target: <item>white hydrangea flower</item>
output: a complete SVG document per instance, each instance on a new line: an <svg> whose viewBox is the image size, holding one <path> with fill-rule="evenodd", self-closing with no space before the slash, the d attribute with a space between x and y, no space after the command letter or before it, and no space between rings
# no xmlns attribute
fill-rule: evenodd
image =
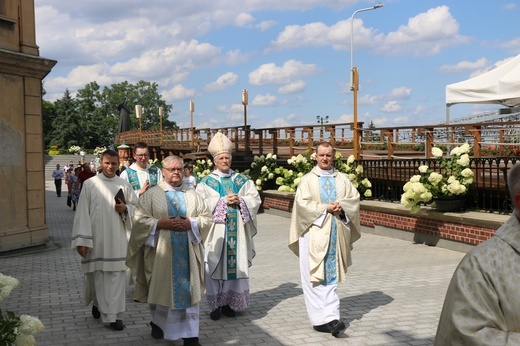
<svg viewBox="0 0 520 346"><path fill-rule="evenodd" d="M268 153L266 157L266 159L270 159L274 156L273 155L272 153Z"/></svg>
<svg viewBox="0 0 520 346"><path fill-rule="evenodd" d="M418 169L420 173L426 173L429 167L426 165L420 165Z"/></svg>
<svg viewBox="0 0 520 346"><path fill-rule="evenodd" d="M465 168L465 169L461 171L461 175L466 178L473 177L473 171L469 168Z"/></svg>
<svg viewBox="0 0 520 346"><path fill-rule="evenodd" d="M372 191L369 189L368 189L364 192L364 196L368 198L372 197Z"/></svg>
<svg viewBox="0 0 520 346"><path fill-rule="evenodd" d="M44 326L40 320L36 317L35 317L28 315L21 315L20 318L21 324L18 328L21 333L26 334L33 334L41 332L44 330Z"/></svg>
<svg viewBox="0 0 520 346"><path fill-rule="evenodd" d="M352 164L355 160L355 159L354 155L350 155L347 160L347 164Z"/></svg>
<svg viewBox="0 0 520 346"><path fill-rule="evenodd" d="M9 296L12 290L19 285L19 280L13 277L4 275L0 273L0 301L2 301L5 297Z"/></svg>
<svg viewBox="0 0 520 346"><path fill-rule="evenodd" d="M441 182L443 178L442 174L440 174L436 172L433 172L429 175L428 180L432 185L436 185L440 183Z"/></svg>
<svg viewBox="0 0 520 346"><path fill-rule="evenodd" d="M415 175L411 177L410 180L411 183L420 182L421 176L419 175Z"/></svg>
<svg viewBox="0 0 520 346"><path fill-rule="evenodd" d="M443 156L443 152L440 148L434 147L433 147L431 151L433 156L437 158L437 157L441 157Z"/></svg>
<svg viewBox="0 0 520 346"><path fill-rule="evenodd" d="M458 164L465 167L469 165L470 161L469 155L467 154L462 154L458 160L457 159L457 164Z"/></svg>

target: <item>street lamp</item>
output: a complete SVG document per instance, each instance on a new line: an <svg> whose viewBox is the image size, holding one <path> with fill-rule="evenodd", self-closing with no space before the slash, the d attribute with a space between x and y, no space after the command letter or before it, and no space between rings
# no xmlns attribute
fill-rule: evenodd
<svg viewBox="0 0 520 346"><path fill-rule="evenodd" d="M358 71L357 67L353 67L353 62L354 42L353 35L354 31L353 22L354 17L357 13L367 11L374 10L380 8L384 6L381 2L371 7L357 10L352 14L351 19L351 91L353 91L353 113L354 149L354 157L359 160L359 135L358 128L357 105L357 94L359 86L359 80Z"/></svg>
<svg viewBox="0 0 520 346"><path fill-rule="evenodd" d="M194 105L194 101L192 100L190 100L190 117L191 141L191 148L194 148L194 130L193 121Z"/></svg>
<svg viewBox="0 0 520 346"><path fill-rule="evenodd" d="M328 123L329 116L325 116L325 117L318 115L317 116L317 122L321 124L320 131L320 141L322 140L324 131L324 124Z"/></svg>
<svg viewBox="0 0 520 346"><path fill-rule="evenodd" d="M249 150L249 133L247 125L247 114L248 96L248 92L245 88L242 92L242 103L244 107L244 121L245 141L245 151L247 157Z"/></svg>
<svg viewBox="0 0 520 346"><path fill-rule="evenodd" d="M142 106L140 105L135 105L135 108L136 116L139 120L139 139L141 142L142 138Z"/></svg>
<svg viewBox="0 0 520 346"><path fill-rule="evenodd" d="M163 123L163 107L159 107L159 111L160 125L160 142L162 145L163 137L162 125Z"/></svg>

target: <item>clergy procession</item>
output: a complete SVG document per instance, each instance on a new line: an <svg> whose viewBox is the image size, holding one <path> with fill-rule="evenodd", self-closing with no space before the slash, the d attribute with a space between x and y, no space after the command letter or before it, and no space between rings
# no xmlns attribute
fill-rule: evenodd
<svg viewBox="0 0 520 346"><path fill-rule="evenodd" d="M163 160L161 172L148 164L149 154L147 144L140 142L135 145L133 155L135 162L118 176L119 159L116 151L108 150L101 154L101 172L84 182L73 224L71 246L81 257L81 269L84 275L84 304L91 307L91 316L117 331L125 330L126 292L127 283L133 287L132 301L147 304L150 314L149 319L150 337L157 340L181 340L185 346L200 345L200 306L204 293L210 319L216 321L224 318L240 318L239 313L251 307L250 273L256 254L254 238L262 228L256 220L262 202L254 183L247 176L232 170L232 142L219 131L211 140L208 149L213 158L215 170L194 184L184 184L185 162L180 156L168 156ZM302 290L309 323L314 331L337 338L348 328L341 316L341 299L337 292L338 285L346 282L355 242L360 239L360 195L346 174L334 170L335 149L329 142L320 142L315 151L316 166L301 178L295 197L290 223L288 246L298 258ZM435 341L435 345L465 345L520 344L518 317L520 309L520 300L515 290L518 286L517 268L519 223L516 213L497 235L469 253L458 268L449 289ZM510 184L515 205L520 204L520 184L516 183L520 170L518 165L511 170ZM496 272L496 262L505 269ZM493 255L497 250L504 256ZM479 289L470 291L476 285Z"/></svg>

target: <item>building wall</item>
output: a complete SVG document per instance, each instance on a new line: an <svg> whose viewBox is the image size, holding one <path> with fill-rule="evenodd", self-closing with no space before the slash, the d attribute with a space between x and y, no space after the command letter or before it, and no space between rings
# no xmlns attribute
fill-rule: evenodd
<svg viewBox="0 0 520 346"><path fill-rule="evenodd" d="M0 101L1 108L0 120L0 221L0 252L48 243L49 234L45 218L45 193L44 156L42 116L42 79L50 72L56 61L39 57L39 53L35 38L34 0L7 0L0 2Z"/></svg>

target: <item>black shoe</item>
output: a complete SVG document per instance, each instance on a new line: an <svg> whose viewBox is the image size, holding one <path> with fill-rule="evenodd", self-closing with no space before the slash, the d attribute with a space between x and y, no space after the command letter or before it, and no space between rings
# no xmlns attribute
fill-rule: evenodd
<svg viewBox="0 0 520 346"><path fill-rule="evenodd" d="M162 329L158 326L152 322L150 322L150 325L152 329L151 334L151 336L155 339L162 339L164 338L164 334Z"/></svg>
<svg viewBox="0 0 520 346"><path fill-rule="evenodd" d="M231 309L229 305L225 305L227 306L223 306L221 309L222 314L223 314L228 317L234 317L236 316L236 312L232 309Z"/></svg>
<svg viewBox="0 0 520 346"><path fill-rule="evenodd" d="M202 346L199 342L199 341L198 337L192 337L190 338L183 338L184 343L182 344L185 346Z"/></svg>
<svg viewBox="0 0 520 346"><path fill-rule="evenodd" d="M340 333L341 331L345 330L345 326L343 322L338 320L334 320L323 325L313 326L314 330L318 331L319 332L331 333L332 335L336 335Z"/></svg>
<svg viewBox="0 0 520 346"><path fill-rule="evenodd" d="M99 309L95 306L93 304L92 311L92 315L94 318L95 319L99 319L101 316Z"/></svg>
<svg viewBox="0 0 520 346"><path fill-rule="evenodd" d="M124 325L122 320L116 320L116 322L114 322L110 323L110 327L111 326L113 330L118 331L120 331L124 329Z"/></svg>
<svg viewBox="0 0 520 346"><path fill-rule="evenodd" d="M218 308L214 310L210 313L210 318L215 321L220 319L221 315L220 308Z"/></svg>

